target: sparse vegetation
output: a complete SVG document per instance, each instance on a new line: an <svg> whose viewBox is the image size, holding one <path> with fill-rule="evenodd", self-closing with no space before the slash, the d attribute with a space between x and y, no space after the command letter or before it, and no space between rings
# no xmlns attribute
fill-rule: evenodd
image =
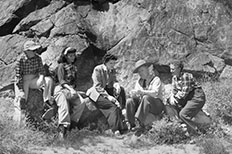
<svg viewBox="0 0 232 154"><path fill-rule="evenodd" d="M185 134L186 133L179 125L178 121L174 121L170 122L167 118L163 118L163 119L154 123L151 130L147 134L142 136L139 140L135 140L135 142L130 142L126 141L125 144L131 148L148 147L156 145L161 145L188 144L193 139L197 140L196 145L200 147L202 153L209 154L226 154L230 152L229 145L231 143L231 139L232 132L227 131L231 129L232 121L232 86L230 85L231 79L218 82L207 82L202 85L206 93L207 99L206 105L204 109L210 114L213 120L213 123L208 130L206 134L195 137L190 137ZM29 154L28 147L33 146L44 146L48 147L52 146L71 147L78 149L86 143L85 138L93 142L99 142L98 136L103 134L96 131L91 131L87 128L82 130L75 129L70 132L68 138L65 142L57 140L57 134L54 126L47 126L39 130L33 129L29 126L24 128L17 128L11 119L13 106L11 99L7 100L5 97L0 104L2 106L0 110L2 114L0 116L0 154ZM126 135L130 136L131 134Z"/></svg>

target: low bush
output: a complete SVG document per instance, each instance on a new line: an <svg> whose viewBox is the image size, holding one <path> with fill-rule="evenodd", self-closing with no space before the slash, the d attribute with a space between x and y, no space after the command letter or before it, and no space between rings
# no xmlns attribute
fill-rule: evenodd
<svg viewBox="0 0 232 154"><path fill-rule="evenodd" d="M188 134L187 136L185 129L184 131L182 127L180 127L180 123L176 120L172 121L169 121L168 118L163 118L162 120L154 122L152 126L152 128L148 133L147 135L154 143L159 144L171 144L184 143L189 140Z"/></svg>
<svg viewBox="0 0 232 154"><path fill-rule="evenodd" d="M206 97L207 101L205 107L206 109L209 113L214 121L221 123L232 125L232 91L231 80L221 80L223 81L213 82L208 82L203 85L204 90L206 94Z"/></svg>

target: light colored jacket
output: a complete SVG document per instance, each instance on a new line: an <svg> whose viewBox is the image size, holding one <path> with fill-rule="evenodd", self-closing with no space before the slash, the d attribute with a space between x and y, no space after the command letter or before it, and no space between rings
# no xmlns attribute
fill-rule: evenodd
<svg viewBox="0 0 232 154"><path fill-rule="evenodd" d="M107 96L108 94L105 89L106 87L111 88L113 88L113 85L116 80L116 70L108 71L105 65L103 64L100 65L96 66L93 71L92 75L93 85L90 89L87 90L86 95L90 97L92 100L96 102L100 95L105 95Z"/></svg>

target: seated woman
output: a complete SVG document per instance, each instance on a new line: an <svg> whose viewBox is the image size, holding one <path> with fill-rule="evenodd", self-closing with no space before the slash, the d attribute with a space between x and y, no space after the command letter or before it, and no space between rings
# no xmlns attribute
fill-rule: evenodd
<svg viewBox="0 0 232 154"><path fill-rule="evenodd" d="M37 55L36 51L40 50L42 46L39 44L35 42L30 40L31 41L26 41L24 44L23 51L24 53L17 62L16 65L16 87L15 89L16 93L16 97L24 98L26 102L28 99L29 89L43 89L43 95L44 101L51 101L52 99L51 92L52 94L52 87L53 81L51 77L45 77L45 70L40 56L38 55Z"/></svg>
<svg viewBox="0 0 232 154"><path fill-rule="evenodd" d="M93 84L93 85L86 93L93 102L95 102L96 107L100 110L107 119L109 125L111 130L115 135L119 135L124 131L125 127L124 123L123 122L123 116L121 110L122 107L123 109L123 103L121 103L114 97L113 92L114 87L119 95L123 94L121 90L121 87L117 84L116 80L116 76L115 65L118 58L114 55L110 54L106 54L103 58L103 64L97 65L94 69L92 74ZM125 101L125 93L123 97Z"/></svg>
<svg viewBox="0 0 232 154"><path fill-rule="evenodd" d="M59 130L59 134L62 139L66 137L67 131L69 128L71 123L70 112L70 105L79 105L79 116L81 116L82 112L84 109L84 103L81 104L80 100L81 98L80 94L75 90L76 87L75 82L77 71L77 66L75 65L74 64L77 58L76 53L76 49L69 47L63 50L60 57L58 61L57 77L58 77L59 84L55 87L54 92L54 97L58 107L58 118Z"/></svg>
<svg viewBox="0 0 232 154"><path fill-rule="evenodd" d="M183 72L183 68L184 66L182 62L178 60L175 60L170 63L170 70L173 76L172 78L172 82L173 88L172 95L169 99L169 103L172 105L176 106L178 109L180 119L187 125L188 131L189 132L194 134L198 134L199 130L197 124L193 119L203 107L206 101L205 94L201 86L195 79L191 73L189 73Z"/></svg>

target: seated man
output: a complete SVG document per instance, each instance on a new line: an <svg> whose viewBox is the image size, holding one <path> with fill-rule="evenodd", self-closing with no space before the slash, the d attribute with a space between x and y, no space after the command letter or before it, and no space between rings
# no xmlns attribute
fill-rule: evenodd
<svg viewBox="0 0 232 154"><path fill-rule="evenodd" d="M172 80L173 89L171 97L169 99L169 103L177 107L179 115L179 118L187 125L188 131L189 133L198 134L199 131L197 123L194 121L194 117L200 112L204 105L206 100L204 92L199 83L195 81L195 79L191 73L189 73L183 72L183 68L184 66L182 62L177 60L175 60L170 63L170 70L172 74L173 75Z"/></svg>
<svg viewBox="0 0 232 154"><path fill-rule="evenodd" d="M103 58L103 64L101 64L95 67L93 71L92 77L93 81L93 87L88 90L86 94L93 102L95 102L96 107L100 110L107 119L109 125L113 133L117 134L121 133L124 128L123 121L123 117L121 111L122 105L118 101L113 95L113 88L116 87L116 91L117 93L122 92L120 87L117 83L117 86L114 86L116 82L116 72L114 68L117 58L117 57L111 54L106 54ZM125 93L124 96L125 98Z"/></svg>
<svg viewBox="0 0 232 154"><path fill-rule="evenodd" d="M16 81L17 91L18 89L16 96L23 98L27 101L30 87L32 89L38 89L42 88L44 89L43 94L44 101L52 101L52 95L51 97L52 91L52 87L53 81L51 77L45 77L45 71L41 58L36 52L37 51L42 47L41 45L35 42L30 40L31 41L26 41L24 44L23 51L24 53L17 62L16 65Z"/></svg>
<svg viewBox="0 0 232 154"><path fill-rule="evenodd" d="M140 77L135 86L134 90L131 91L131 97L133 98L129 98L126 103L126 116L127 120L129 123L129 128L133 130L133 129L136 125L135 124L135 117L139 122L139 129L137 130L144 130L145 127L144 122L149 113L151 113L155 115L159 115L163 112L164 108L164 105L162 101L162 83L159 77L154 74L155 70L149 71L149 66L153 63L149 63L143 60L140 60L135 63L135 68L133 72L134 73L138 73Z"/></svg>

